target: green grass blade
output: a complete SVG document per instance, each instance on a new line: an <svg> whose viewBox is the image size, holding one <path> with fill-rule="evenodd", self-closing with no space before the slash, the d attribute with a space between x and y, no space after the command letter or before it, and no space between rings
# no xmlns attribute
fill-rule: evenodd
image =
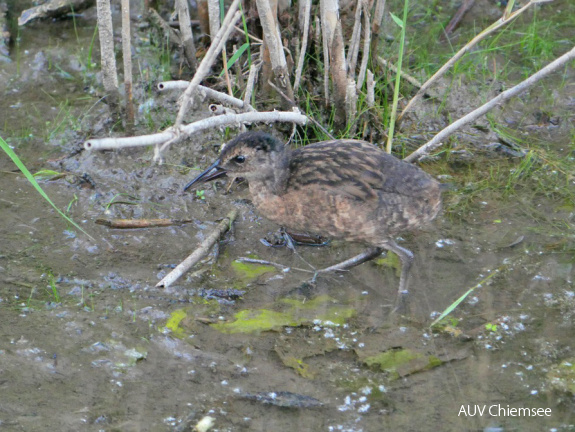
<svg viewBox="0 0 575 432"><path fill-rule="evenodd" d="M249 43L246 42L241 46L231 58L227 61L226 70L230 69L233 65L239 58L249 47ZM220 77L222 77L225 71L225 70L222 70L221 74L220 72Z"/></svg>
<svg viewBox="0 0 575 432"><path fill-rule="evenodd" d="M23 163L15 153L0 136L0 147L12 160L24 175L27 179L38 192L62 217L92 240L94 241L96 240L72 220L67 216L59 209L55 205L37 182L33 175L29 171Z"/></svg>

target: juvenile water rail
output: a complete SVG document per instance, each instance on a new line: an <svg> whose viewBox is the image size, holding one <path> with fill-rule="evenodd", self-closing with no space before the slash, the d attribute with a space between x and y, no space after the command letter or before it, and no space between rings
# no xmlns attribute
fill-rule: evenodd
<svg viewBox="0 0 575 432"><path fill-rule="evenodd" d="M234 177L242 177L248 181L253 204L263 216L289 229L305 231L370 246L368 250L357 256L317 272L341 270L360 264L379 255L386 249L400 256L402 266L398 294L407 294L409 272L413 261L413 253L395 243L394 237L402 232L412 230L427 224L435 218L441 207L440 183L418 167L401 161L366 142L346 139L321 142L292 150L270 134L259 132L245 132L226 144L215 162L187 185L184 190L199 182L210 181L222 170Z"/></svg>

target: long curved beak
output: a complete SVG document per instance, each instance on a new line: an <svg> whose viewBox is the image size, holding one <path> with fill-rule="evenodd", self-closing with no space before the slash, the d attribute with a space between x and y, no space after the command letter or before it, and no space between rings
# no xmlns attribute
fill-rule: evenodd
<svg viewBox="0 0 575 432"><path fill-rule="evenodd" d="M226 173L225 169L219 166L220 160L218 159L209 167L194 179L187 184L184 189L184 193L186 191L195 184L200 182L204 183L215 179L225 175Z"/></svg>

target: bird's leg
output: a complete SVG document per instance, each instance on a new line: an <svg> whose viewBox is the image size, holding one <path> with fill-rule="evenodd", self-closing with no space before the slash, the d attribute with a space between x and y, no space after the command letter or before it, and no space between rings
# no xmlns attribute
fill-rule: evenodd
<svg viewBox="0 0 575 432"><path fill-rule="evenodd" d="M402 266L399 287L396 300L396 305L393 311L394 312L405 310L405 304L408 293L408 280L409 274L414 258L413 253L409 250L400 246L395 241L391 240L383 244L382 247L398 255L402 263Z"/></svg>

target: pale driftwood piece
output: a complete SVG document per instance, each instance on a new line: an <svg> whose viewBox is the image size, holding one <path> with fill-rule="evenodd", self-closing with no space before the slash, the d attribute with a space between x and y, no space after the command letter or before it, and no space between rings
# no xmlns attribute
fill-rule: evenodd
<svg viewBox="0 0 575 432"><path fill-rule="evenodd" d="M505 25L511 22L530 7L536 4L548 2L554 0L532 0L521 8L514 12L508 15L506 13L499 19L476 36L463 47L447 62L430 78L425 82L409 102L398 117L396 122L400 122L405 114L408 113L412 106L426 93L430 86L436 82L441 77L462 57L474 47L478 43L489 35Z"/></svg>
<svg viewBox="0 0 575 432"><path fill-rule="evenodd" d="M176 129L181 127L186 112L189 106L189 103L201 81L208 75L209 71L217 56L222 49L229 36L234 29L235 23L240 19L241 15L239 11L237 11L240 0L234 0L229 9L221 28L218 32L212 39L212 43L189 85L182 97L181 106L174 125Z"/></svg>
<svg viewBox="0 0 575 432"><path fill-rule="evenodd" d="M349 44L347 58L346 60L349 67L349 75L353 78L355 76L355 72L359 50L361 34L361 17L363 0L357 0L353 29Z"/></svg>
<svg viewBox="0 0 575 432"><path fill-rule="evenodd" d="M97 0L98 29L101 51L101 59L104 89L108 94L108 98L111 105L116 106L119 100L118 80L116 70L116 66L113 35L112 18L110 7L110 0Z"/></svg>
<svg viewBox="0 0 575 432"><path fill-rule="evenodd" d="M300 19L304 18L303 19L302 39L302 43L301 50L299 55L298 62L296 70L296 74L293 87L295 93L299 87L300 82L307 48L309 33L309 29L311 13L311 0L300 0ZM300 20L300 29L302 24Z"/></svg>
<svg viewBox="0 0 575 432"><path fill-rule="evenodd" d="M192 30L187 0L176 0L176 4L179 20L181 37L184 50L184 54L193 73L197 68L196 49Z"/></svg>
<svg viewBox="0 0 575 432"><path fill-rule="evenodd" d="M287 68L287 64L278 24L271 6L269 0L256 0L257 9L262 27L264 37L265 45L269 51L271 63L275 84L293 100L293 91L289 77L289 73Z"/></svg>
<svg viewBox="0 0 575 432"><path fill-rule="evenodd" d="M370 26L368 9L365 1L363 2L364 26L364 44L362 54L362 60L357 80L357 90L360 91L363 85L365 78L368 62L370 50L371 40L371 30Z"/></svg>
<svg viewBox="0 0 575 432"><path fill-rule="evenodd" d="M408 74L403 71L401 71L401 77L414 86L414 87L421 88L422 86L421 82L414 77ZM393 73L397 74L398 70L396 66L379 56L377 56L377 61L383 66L390 69Z"/></svg>
<svg viewBox="0 0 575 432"><path fill-rule="evenodd" d="M197 87L199 93L203 94L208 98L244 111L254 111L254 108L240 99L236 98L201 85ZM185 90L189 85L189 81L178 80L176 81L166 81L158 83L157 87L159 91L176 90Z"/></svg>
<svg viewBox="0 0 575 432"><path fill-rule="evenodd" d="M194 265L208 254L210 250L219 239L231 226L237 216L238 212L234 209L217 225L216 229L209 234L200 244L197 249L157 284L156 287L161 288L167 288L184 274Z"/></svg>
<svg viewBox="0 0 575 432"><path fill-rule="evenodd" d="M131 34L130 9L129 0L122 0L121 4L122 28L122 51L124 74L125 97L126 109L126 128L128 131L132 131L135 120L135 115L133 101L132 82L133 84L132 73L131 38Z"/></svg>
<svg viewBox="0 0 575 432"><path fill-rule="evenodd" d="M252 63L249 73L245 91L243 103L251 106L251 101L253 90L261 63L258 64Z"/></svg>
<svg viewBox="0 0 575 432"><path fill-rule="evenodd" d="M496 106L521 93L551 73L563 67L569 62L575 59L575 47L560 57L517 85L505 91L485 104L453 123L441 131L430 141L403 159L408 162L412 162L442 144L443 140L460 128L474 121L479 117L483 115Z"/></svg>
<svg viewBox="0 0 575 432"><path fill-rule="evenodd" d="M368 68L367 73L367 104L369 108L373 108L375 105L375 84L374 75Z"/></svg>
<svg viewBox="0 0 575 432"><path fill-rule="evenodd" d="M85 150L103 150L163 144L160 151L164 151L169 144L174 143L200 131L217 127L228 126L236 126L248 122L262 122L266 123L277 122L290 122L305 126L308 117L298 112L284 112L274 111L272 112L251 112L239 114L228 114L205 119L186 125L178 132L172 128L162 132L154 134L135 137L90 139L84 143Z"/></svg>

